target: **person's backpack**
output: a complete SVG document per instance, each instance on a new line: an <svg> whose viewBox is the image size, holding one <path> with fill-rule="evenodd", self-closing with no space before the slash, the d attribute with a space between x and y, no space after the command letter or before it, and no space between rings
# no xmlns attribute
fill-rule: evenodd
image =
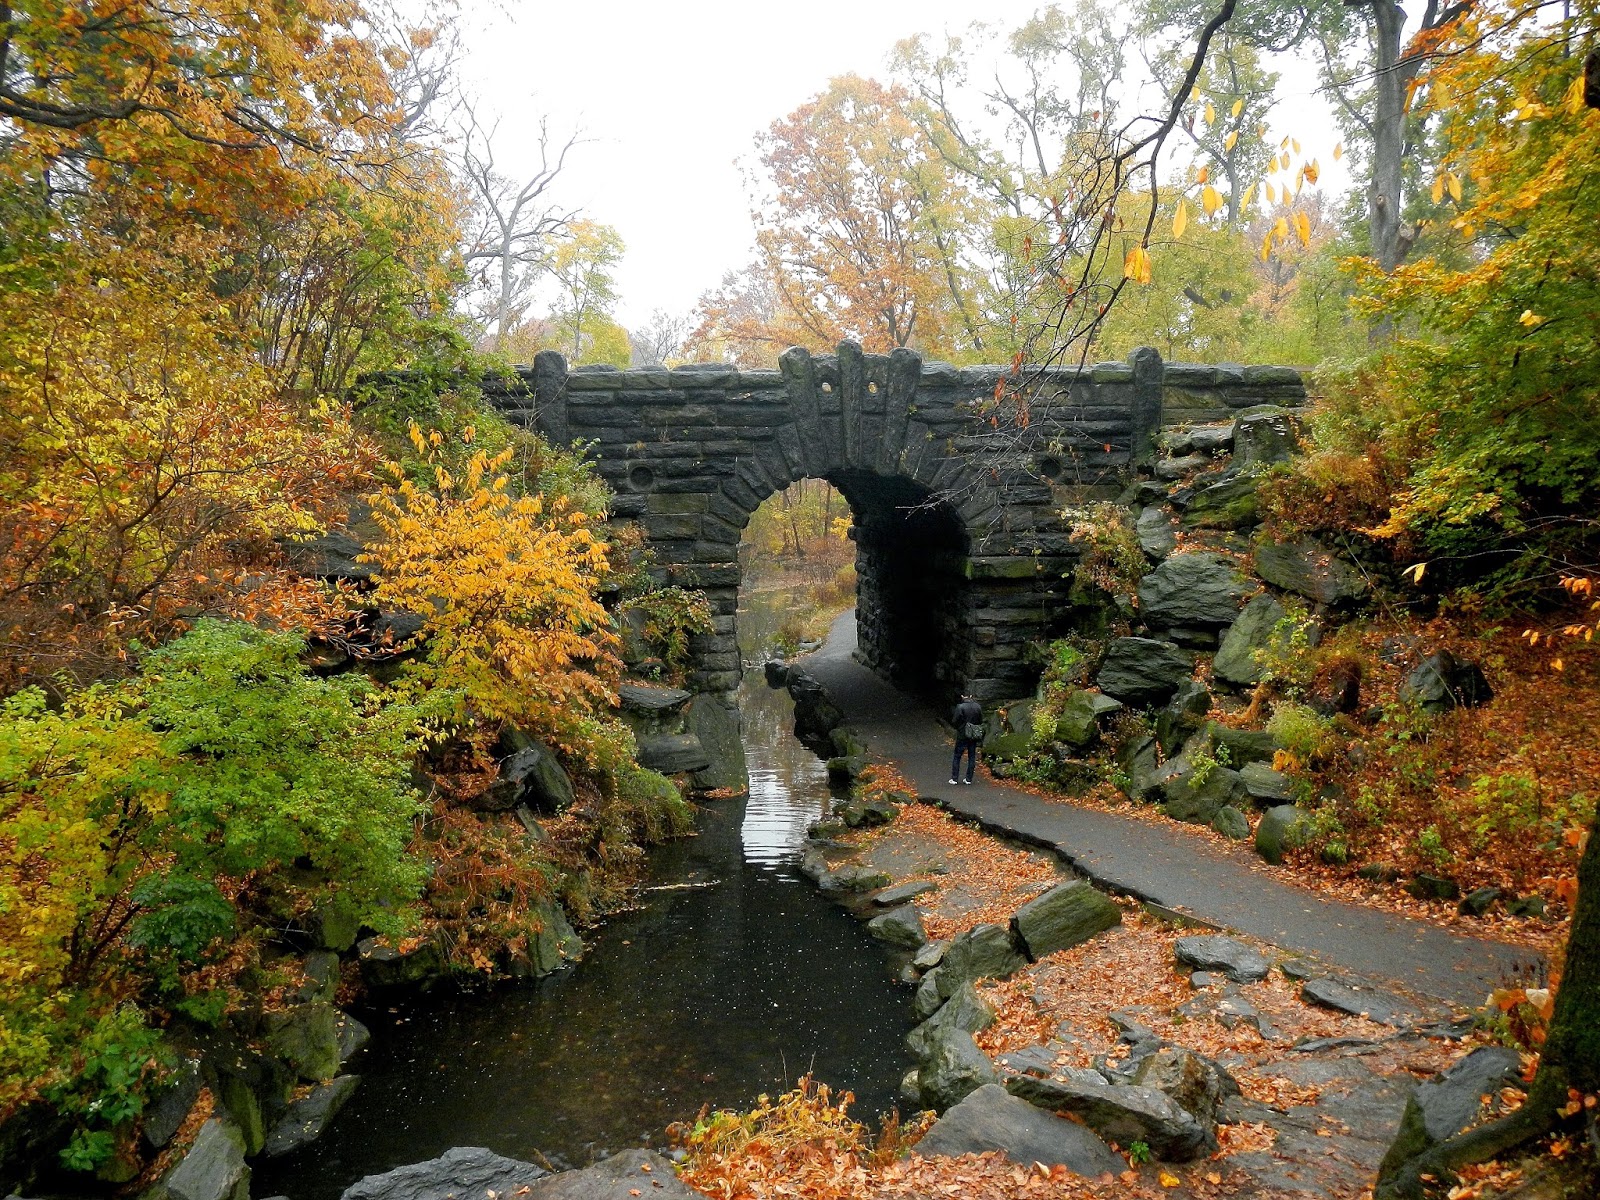
<svg viewBox="0 0 1600 1200"><path fill-rule="evenodd" d="M955 713L958 736L965 740L981 741L985 733L981 710L974 703L964 702ZM976 719L971 719L976 712Z"/></svg>

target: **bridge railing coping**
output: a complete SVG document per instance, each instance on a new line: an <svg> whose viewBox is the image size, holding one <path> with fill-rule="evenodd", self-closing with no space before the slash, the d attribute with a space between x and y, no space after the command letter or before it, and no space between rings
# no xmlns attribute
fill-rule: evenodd
<svg viewBox="0 0 1600 1200"><path fill-rule="evenodd" d="M745 369L718 363L691 364L675 367L616 368L605 364L568 368L562 355L545 351L539 358L547 359L546 373L563 376L569 391L642 391L734 388L754 390L784 387L784 372L772 369ZM1083 380L1096 384L1132 383L1134 379L1133 362L1107 361L1090 364L1039 368L1024 366L1016 372L1001 364L961 366L931 359L919 361L919 382L931 387L969 387L990 392L1002 377L1013 377L1027 386L1071 384ZM1304 371L1286 366L1160 362L1162 387L1277 386L1303 386ZM537 364L518 364L512 369L516 381L503 375L487 377L488 390L503 392L530 387L541 367ZM812 359L823 370L837 366L836 356L819 354Z"/></svg>

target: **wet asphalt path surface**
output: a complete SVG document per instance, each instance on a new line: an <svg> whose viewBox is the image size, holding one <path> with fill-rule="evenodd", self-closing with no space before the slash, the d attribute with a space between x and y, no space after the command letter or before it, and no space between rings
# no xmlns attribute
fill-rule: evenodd
<svg viewBox="0 0 1600 1200"><path fill-rule="evenodd" d="M1388 981L1425 996L1463 1006L1479 1006L1493 988L1540 972L1543 961L1535 952L1495 941L1464 936L1422 921L1338 900L1271 877L1247 847L1226 848L1176 823L1154 823L1073 805L1069 800L1048 800L982 777L969 787L947 784L952 736L931 708L892 687L853 659L856 638L853 610L837 620L824 647L796 663L820 681L877 758L892 760L923 797L940 799L951 812L1019 840L1051 849L1099 885L1316 958L1353 975Z"/></svg>

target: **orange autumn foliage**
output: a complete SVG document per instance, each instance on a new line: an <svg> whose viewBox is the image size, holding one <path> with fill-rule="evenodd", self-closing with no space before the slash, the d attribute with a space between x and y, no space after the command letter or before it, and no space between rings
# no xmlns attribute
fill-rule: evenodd
<svg viewBox="0 0 1600 1200"><path fill-rule="evenodd" d="M595 592L610 569L606 544L591 530L588 516L564 498L511 494L504 473L513 451L472 454L458 479L436 460L442 435L425 435L413 424L410 432L419 452L435 464L435 488L423 488L404 476L374 496L374 515L384 535L368 558L378 566L377 601L386 606L423 615L427 657L414 668L415 677L427 686L455 691L459 718L509 723L550 737L597 768L615 756L618 734L599 714L614 701L614 687L621 673L617 637Z"/></svg>

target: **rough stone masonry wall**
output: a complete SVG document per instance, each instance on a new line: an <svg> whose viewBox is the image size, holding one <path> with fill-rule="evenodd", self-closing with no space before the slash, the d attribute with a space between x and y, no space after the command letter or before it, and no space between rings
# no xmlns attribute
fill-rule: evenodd
<svg viewBox="0 0 1600 1200"><path fill-rule="evenodd" d="M577 368L550 351L485 390L513 421L537 428L557 443L590 445L601 474L617 494L612 518L641 524L665 580L707 593L715 616L714 632L694 639L693 690L729 695L738 687L740 667L734 624L739 583L738 542L748 518L765 498L801 478L820 477L840 488L855 515L861 657L889 677L944 698L964 688L987 700L1027 694L1038 671L1023 659L1026 644L1057 634L1075 553L1057 513L1067 503L1118 493L1137 463L1150 459L1162 424L1221 418L1260 402L1299 406L1305 395L1299 373L1288 369L1164 364L1154 349L1135 350L1127 362L1032 373L1028 422L992 419L988 410L1005 369L927 362L910 350L870 356L848 341L829 357L791 348L775 370L744 371L711 363L668 369Z"/></svg>

